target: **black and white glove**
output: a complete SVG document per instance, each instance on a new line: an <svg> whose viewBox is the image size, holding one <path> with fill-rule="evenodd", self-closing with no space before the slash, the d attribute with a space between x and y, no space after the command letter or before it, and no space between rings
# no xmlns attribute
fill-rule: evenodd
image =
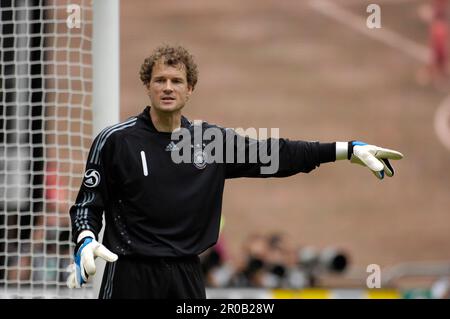
<svg viewBox="0 0 450 319"><path fill-rule="evenodd" d="M91 233L85 237L79 238L78 242L75 248L74 259L74 264L71 265L71 272L66 283L69 288L81 288L87 281L88 283L89 276L93 276L96 272L95 258L99 257L109 262L113 262L117 260L118 256L110 251L103 245L95 240L94 235Z"/></svg>
<svg viewBox="0 0 450 319"><path fill-rule="evenodd" d="M399 160L403 158L403 154L397 151L368 144L360 141L352 141L348 142L336 142L336 159L348 159L352 163L359 164L368 167L377 178L381 180L386 175L390 177L394 176L394 169L388 160Z"/></svg>

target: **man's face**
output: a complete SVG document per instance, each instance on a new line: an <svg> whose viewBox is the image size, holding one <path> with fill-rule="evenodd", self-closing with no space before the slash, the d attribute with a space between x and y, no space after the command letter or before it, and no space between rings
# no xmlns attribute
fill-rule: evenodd
<svg viewBox="0 0 450 319"><path fill-rule="evenodd" d="M166 65L160 60L155 63L152 72L152 77L147 87L152 107L161 112L166 112L170 113L181 110L184 106L192 93L192 88L188 85L185 68L183 64L172 66Z"/></svg>

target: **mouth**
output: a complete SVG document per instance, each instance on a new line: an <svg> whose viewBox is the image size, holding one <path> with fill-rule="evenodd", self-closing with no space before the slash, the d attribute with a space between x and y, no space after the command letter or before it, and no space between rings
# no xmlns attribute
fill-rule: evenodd
<svg viewBox="0 0 450 319"><path fill-rule="evenodd" d="M167 96L163 97L162 96L161 101L163 101L164 103L168 103L177 100L173 97Z"/></svg>

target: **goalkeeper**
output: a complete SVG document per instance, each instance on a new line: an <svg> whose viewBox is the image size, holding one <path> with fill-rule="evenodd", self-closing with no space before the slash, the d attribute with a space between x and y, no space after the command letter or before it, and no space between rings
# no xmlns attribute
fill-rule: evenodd
<svg viewBox="0 0 450 319"><path fill-rule="evenodd" d="M234 131L203 122L200 126L202 131L213 129L222 134L226 160L212 161L206 149L211 141L200 143L187 139L180 142L173 140L176 132L195 132L196 125L183 116L182 111L196 86L198 73L193 57L182 47L163 46L156 49L141 65L140 78L145 86L151 103L137 116L105 129L95 138L88 157L84 177L76 201L70 210L73 240L76 244L74 254L74 268L67 281L68 286L72 288L83 286L96 272L94 260L99 257L108 261L103 277L99 298L205 298L205 286L198 255L216 243L218 236L225 179L243 177L287 177L301 172L307 173L324 163L345 160L365 166L379 179L394 176L394 171L389 160L398 160L404 156L398 152L357 141L324 143L272 138L261 144L255 140L239 135ZM248 154L245 161L236 160L240 145L249 155L255 143L260 147L266 147L271 155L276 154L278 159L277 170L264 174L262 160L250 161ZM180 151L182 145L190 145L192 162L176 163L172 155ZM103 243L98 242L98 235L102 227L102 214L106 214ZM237 143L226 144L230 139Z"/></svg>

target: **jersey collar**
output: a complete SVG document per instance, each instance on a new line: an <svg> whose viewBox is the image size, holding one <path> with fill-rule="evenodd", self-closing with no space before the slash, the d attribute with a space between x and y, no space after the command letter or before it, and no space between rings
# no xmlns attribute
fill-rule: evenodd
<svg viewBox="0 0 450 319"><path fill-rule="evenodd" d="M159 132L155 127L151 119L150 114L150 106L146 106L142 113L138 115L138 118L144 122L144 126L152 131L160 133L165 133L170 134L172 133L164 132ZM189 128L192 124L191 123L187 118L182 115L181 118L181 127L185 128Z"/></svg>

